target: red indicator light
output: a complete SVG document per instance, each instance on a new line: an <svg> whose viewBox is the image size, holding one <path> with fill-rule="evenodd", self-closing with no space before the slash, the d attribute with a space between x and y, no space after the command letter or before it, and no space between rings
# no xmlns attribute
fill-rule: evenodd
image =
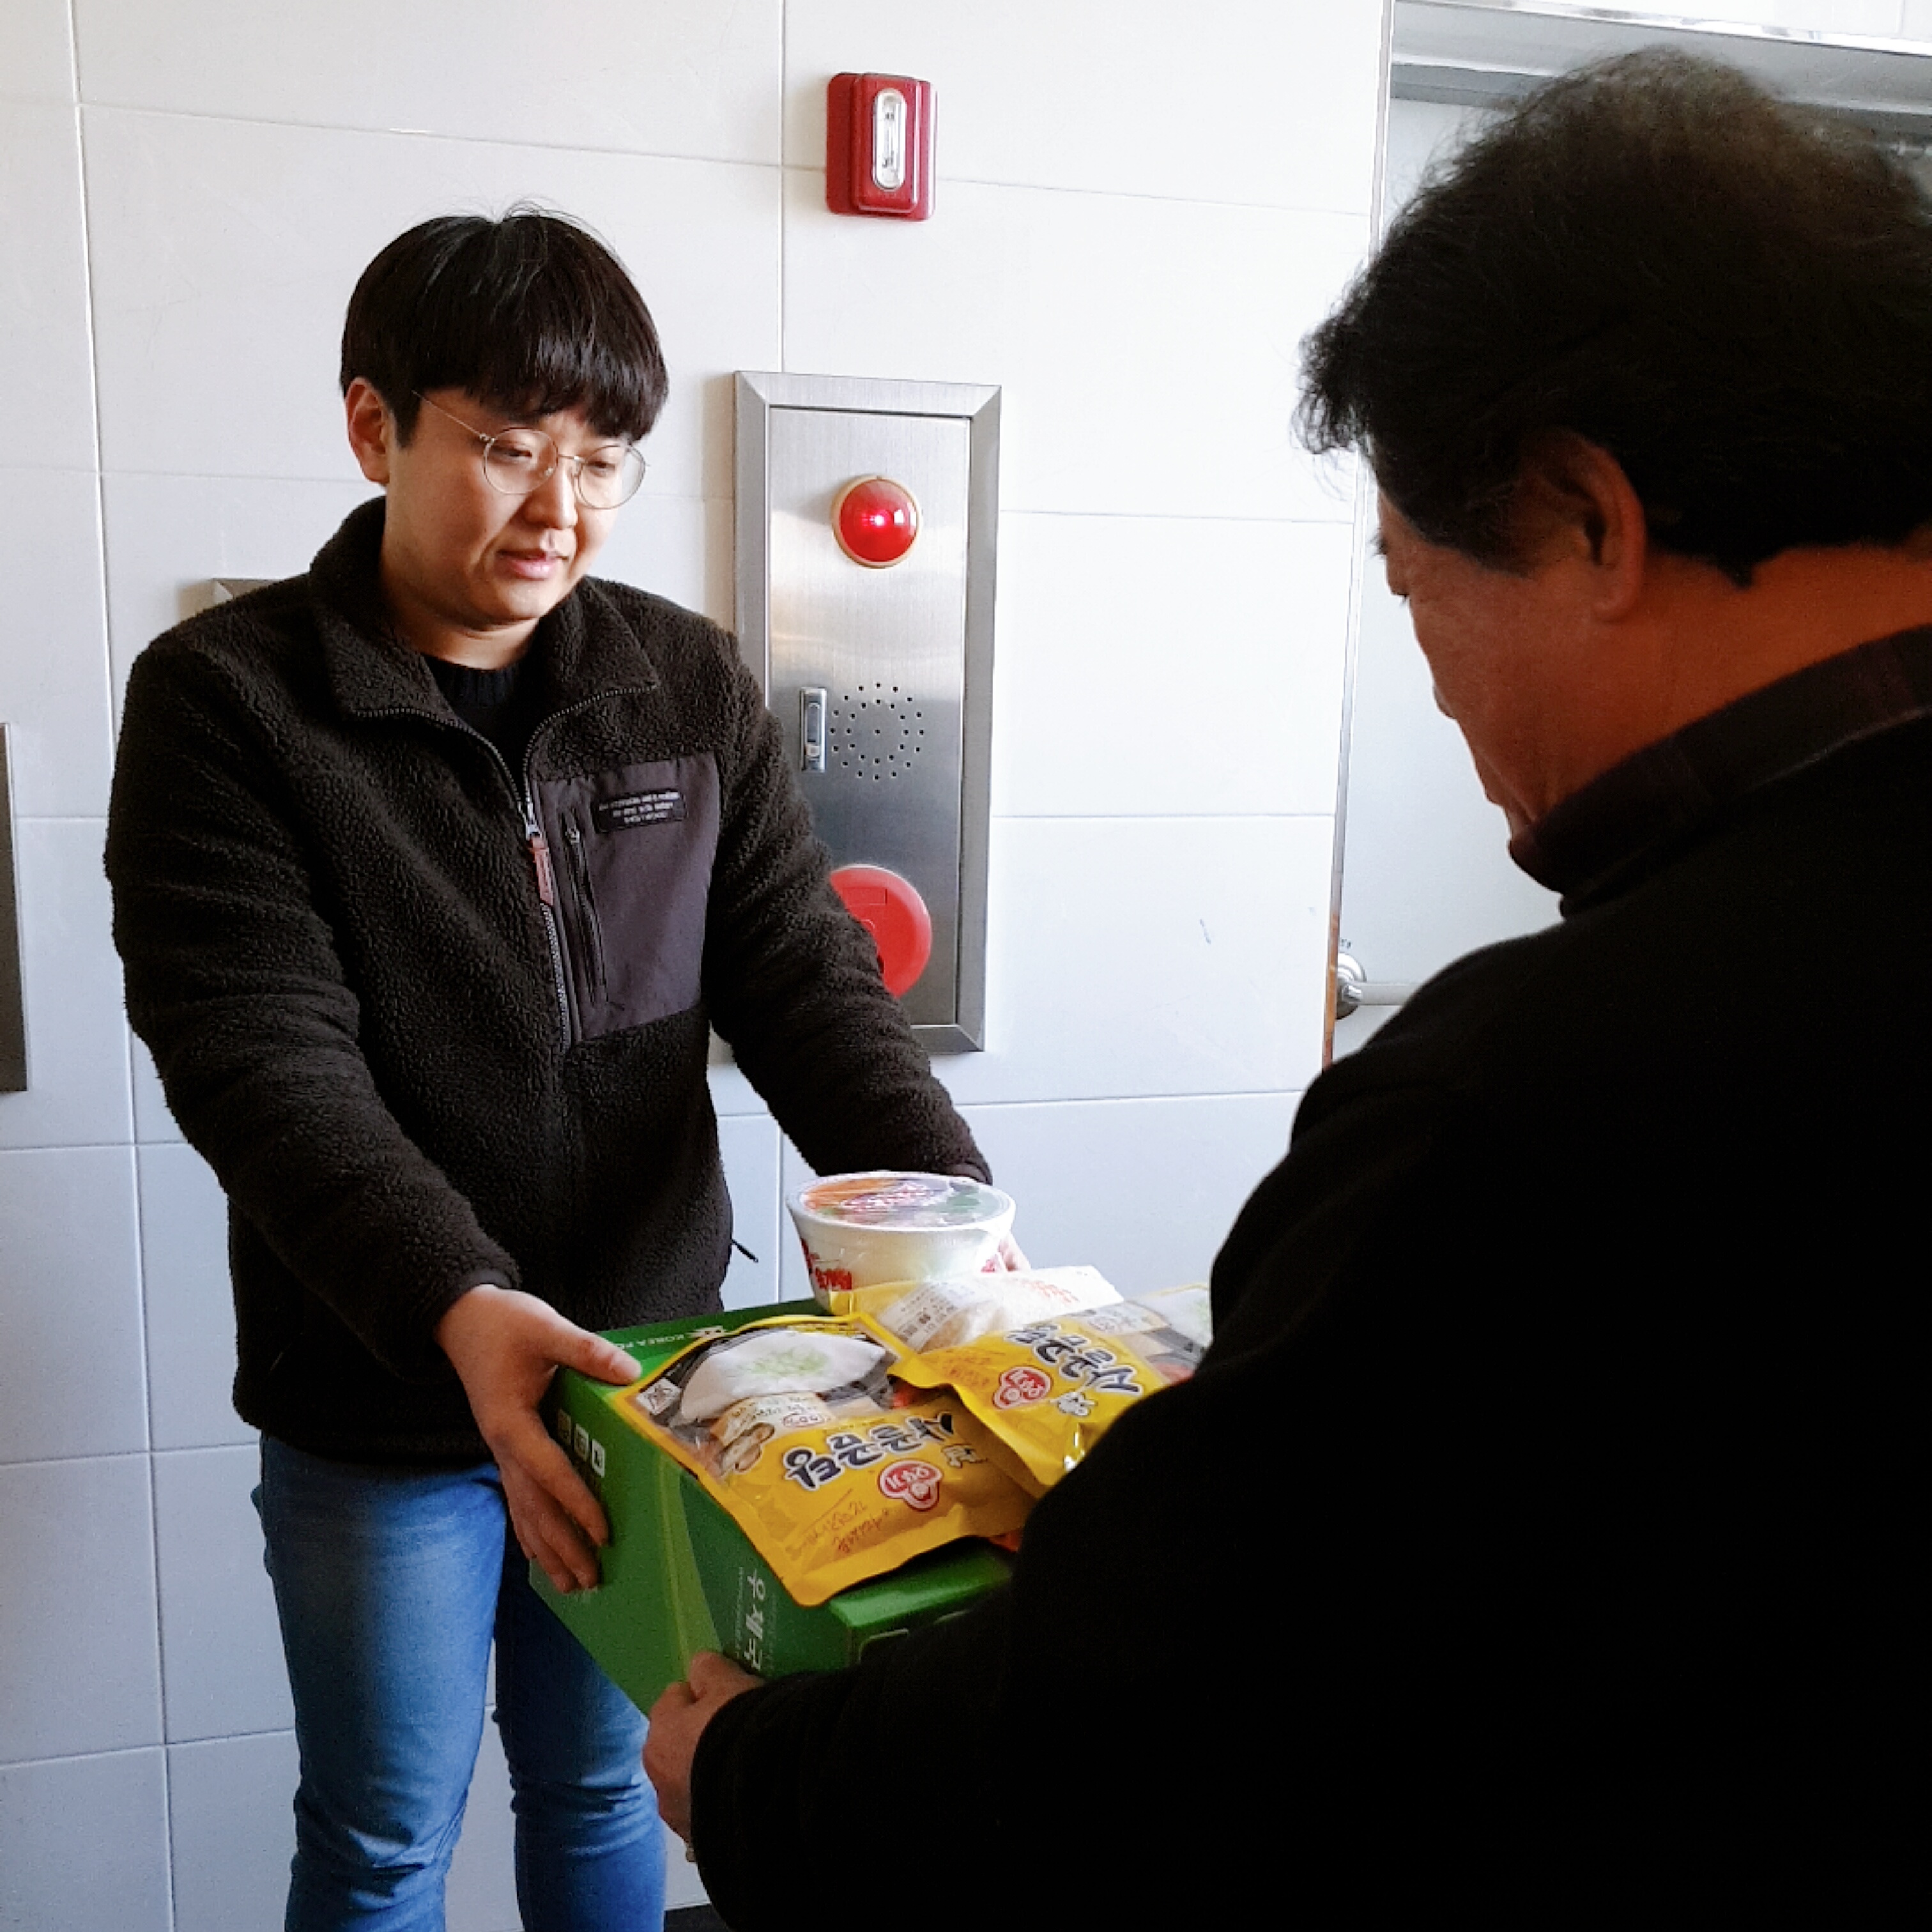
<svg viewBox="0 0 1932 1932"><path fill-rule="evenodd" d="M855 919L867 930L877 946L886 988L896 997L902 996L918 980L931 958L933 940L931 915L921 894L909 880L885 868L861 864L842 866L833 871L830 881Z"/></svg>
<svg viewBox="0 0 1932 1932"><path fill-rule="evenodd" d="M832 527L842 550L855 562L869 568L884 568L899 562L911 548L919 532L920 514L916 500L905 487L882 476L872 476L849 482L835 500L832 513Z"/></svg>

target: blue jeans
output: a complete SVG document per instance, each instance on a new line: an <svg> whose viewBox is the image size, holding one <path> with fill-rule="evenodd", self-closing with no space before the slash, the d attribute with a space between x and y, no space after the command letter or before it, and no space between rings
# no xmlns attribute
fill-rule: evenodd
<svg viewBox="0 0 1932 1932"><path fill-rule="evenodd" d="M513 1784L518 1896L525 1932L658 1932L663 1911L664 1841L652 1795L640 1772L644 1721L530 1588L493 1465L444 1473L364 1466L318 1458L264 1436L258 1502L292 1687L302 1770L286 1932L442 1932L445 1886L481 1738L491 1641L496 1648L496 1714Z"/></svg>

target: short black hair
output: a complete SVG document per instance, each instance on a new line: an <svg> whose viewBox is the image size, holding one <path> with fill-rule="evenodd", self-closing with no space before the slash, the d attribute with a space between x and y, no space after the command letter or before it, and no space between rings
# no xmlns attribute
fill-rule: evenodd
<svg viewBox="0 0 1932 1932"><path fill-rule="evenodd" d="M1644 505L1654 542L1749 582L1754 565L1792 546L1899 542L1932 517L1932 206L1909 170L1864 131L1820 110L1780 100L1726 66L1654 50L1582 68L1540 88L1432 172L1331 316L1305 341L1300 434L1313 451L1360 450L1388 497L1424 537L1500 568L1521 561L1513 512L1525 457L1551 432L1573 431L1615 455Z"/></svg>
<svg viewBox="0 0 1932 1932"><path fill-rule="evenodd" d="M577 407L599 433L634 442L648 433L663 407L668 382L656 330L644 302L616 255L584 226L557 212L520 204L496 220L478 215L439 217L416 225L388 244L365 268L350 298L343 333L340 380L344 394L357 376L370 382L389 406L405 443L414 432L419 393L451 386L532 416Z"/></svg>

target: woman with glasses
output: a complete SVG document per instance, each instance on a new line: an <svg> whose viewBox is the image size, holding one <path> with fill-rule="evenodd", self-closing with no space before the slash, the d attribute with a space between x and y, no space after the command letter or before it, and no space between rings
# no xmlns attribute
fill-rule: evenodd
<svg viewBox="0 0 1932 1932"><path fill-rule="evenodd" d="M352 512L307 572L181 625L143 653L130 681L107 854L131 1020L152 1048L176 1114L227 1192L239 1344L237 1409L263 1432L260 1505L292 1688L302 1767L288 1925L300 1932L436 1924L480 1736L493 1641L497 1715L516 1791L518 1879L525 1923L570 1932L655 1926L662 1916L662 1837L638 1763L643 1722L531 1591L526 1557L562 1590L592 1586L608 1524L534 1408L558 1364L621 1382L634 1367L593 1331L716 1306L731 1234L705 1067L713 1026L814 1166L986 1172L880 978L872 944L838 902L758 688L724 633L662 598L586 574L646 467L638 450L664 401L665 370L650 316L619 262L587 232L552 214L430 220L381 251L350 301L340 370L350 445L381 495Z"/></svg>

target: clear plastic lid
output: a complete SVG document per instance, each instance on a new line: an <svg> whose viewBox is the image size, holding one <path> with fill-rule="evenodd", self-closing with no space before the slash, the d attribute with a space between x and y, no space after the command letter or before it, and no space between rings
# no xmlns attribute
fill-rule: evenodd
<svg viewBox="0 0 1932 1932"><path fill-rule="evenodd" d="M803 1211L830 1222L850 1226L904 1229L926 1229L968 1226L995 1221L1011 1210L1011 1202L1001 1191L970 1178L916 1173L881 1172L828 1178L806 1186L795 1198Z"/></svg>

